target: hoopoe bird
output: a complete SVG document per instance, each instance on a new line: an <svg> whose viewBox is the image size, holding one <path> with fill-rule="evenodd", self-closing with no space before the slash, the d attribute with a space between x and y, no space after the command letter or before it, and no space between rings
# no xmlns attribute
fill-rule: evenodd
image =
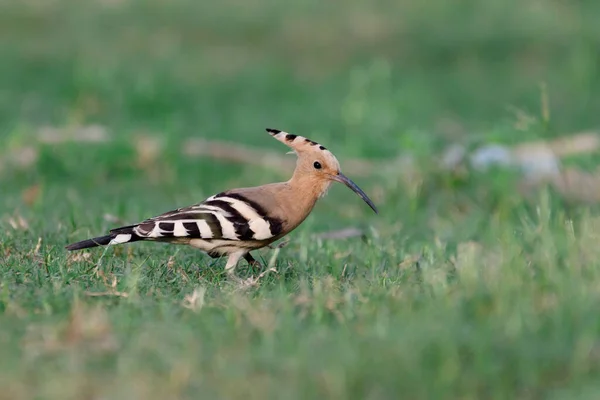
<svg viewBox="0 0 600 400"><path fill-rule="evenodd" d="M124 244L139 241L153 241L188 245L203 251L213 258L227 257L225 270L232 281L241 282L233 271L242 257L253 266L259 264L249 252L265 247L290 233L306 219L319 199L325 195L333 182L340 182L352 190L366 202L374 212L378 213L377 208L365 193L350 179L341 172L339 163L335 156L322 145L304 137L273 129L266 129L271 136L291 148L297 154L297 164L291 179L285 182L228 190L209 197L201 203L167 212L136 224L113 229L106 235L70 244L66 248L72 251L100 246Z"/></svg>

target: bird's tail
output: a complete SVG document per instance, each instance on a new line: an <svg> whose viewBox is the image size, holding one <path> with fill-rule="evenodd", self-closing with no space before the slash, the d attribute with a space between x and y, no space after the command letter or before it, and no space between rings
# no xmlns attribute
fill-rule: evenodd
<svg viewBox="0 0 600 400"><path fill-rule="evenodd" d="M101 246L128 243L143 239L135 233L133 229L136 226L132 226L128 227L125 227L112 230L109 235L88 239L65 246L67 250L72 251Z"/></svg>

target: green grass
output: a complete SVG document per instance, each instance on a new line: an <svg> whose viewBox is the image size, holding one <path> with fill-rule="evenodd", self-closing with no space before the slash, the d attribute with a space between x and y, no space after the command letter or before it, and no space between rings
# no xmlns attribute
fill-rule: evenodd
<svg viewBox="0 0 600 400"><path fill-rule="evenodd" d="M545 188L526 198L517 190L519 176L508 171L468 172L460 176L436 169L440 152L455 141L470 147L490 141L511 144L597 127L600 84L598 48L600 10L596 2L474 1L449 2L385 1L226 2L210 6L195 1L57 1L51 2L4 2L0 11L0 399L332 398L341 399L501 398L596 399L600 393L600 272L597 206L572 203ZM284 153L288 150L264 133L266 127L283 129L321 142L335 153L342 164L358 157L383 165L401 155L414 157L414 167L391 167L353 178L374 200L381 212L378 216L347 189L336 185L281 249L257 251L258 257L278 270L263 277L258 286L241 292L224 278L223 263L191 249L157 244L140 244L68 255L65 245L179 206L195 203L220 190L287 179L289 172L181 155L189 138L228 140ZM44 144L39 132L49 127L76 133L92 123L104 128L109 142ZM341 240L316 240L313 234L348 227L364 228L366 237ZM161 139L160 151L144 164L136 144L140 137ZM589 170L599 160L594 154L584 159ZM544 111L542 85L546 86L549 105Z"/></svg>

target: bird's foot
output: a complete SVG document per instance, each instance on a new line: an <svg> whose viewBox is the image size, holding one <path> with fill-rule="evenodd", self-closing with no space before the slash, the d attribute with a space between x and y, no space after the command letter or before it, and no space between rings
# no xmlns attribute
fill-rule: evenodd
<svg viewBox="0 0 600 400"><path fill-rule="evenodd" d="M259 286L259 282L267 273L272 272L278 272L275 268L271 268L264 271L258 275L249 277L250 278L243 279L239 277L232 272L228 274L229 279L239 287L237 288L241 290Z"/></svg>

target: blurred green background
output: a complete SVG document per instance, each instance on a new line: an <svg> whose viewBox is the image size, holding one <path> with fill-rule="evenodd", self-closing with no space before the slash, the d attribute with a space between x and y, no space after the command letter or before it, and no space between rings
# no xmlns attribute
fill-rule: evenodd
<svg viewBox="0 0 600 400"><path fill-rule="evenodd" d="M0 3L0 399L39 398L330 398L597 398L600 390L598 302L600 298L595 206L566 200L552 190L535 190L527 198L518 188L521 175L512 170L474 171L470 169L439 170L438 161L452 144L468 150L490 143L513 145L536 139L544 140L598 127L600 104L600 3L595 1L513 0L447 1L319 1L225 0L220 2L139 0L25 0ZM221 274L223 264L189 249L146 244L67 255L63 245L181 206L195 203L220 190L287 179L291 170L185 155L189 139L225 141L282 154L287 150L263 132L267 126L306 136L330 148L345 167L351 160L367 161L372 168L349 175L371 196L382 212L377 216L346 189L335 187L276 257L277 274L268 274L258 287L243 292L229 286ZM365 239L316 240L312 234L355 226L365 231ZM598 160L594 154L566 161L593 169ZM258 253L268 263L273 250Z"/></svg>
<svg viewBox="0 0 600 400"><path fill-rule="evenodd" d="M442 134L445 119L458 122L468 131L493 128L514 118L510 107L538 116L540 108L540 83L548 84L554 130L589 128L595 121L598 105L598 42L600 34L597 19L599 5L592 1L569 2L555 1L409 1L249 2L225 1L217 5L188 1L59 1L2 2L2 129L9 132L23 124L61 123L77 118L87 122L100 122L122 132L147 126L155 130L168 130L170 135L247 136L265 123L282 124L303 132L319 129L363 137L361 148L374 135L399 137L405 130L420 129Z"/></svg>

